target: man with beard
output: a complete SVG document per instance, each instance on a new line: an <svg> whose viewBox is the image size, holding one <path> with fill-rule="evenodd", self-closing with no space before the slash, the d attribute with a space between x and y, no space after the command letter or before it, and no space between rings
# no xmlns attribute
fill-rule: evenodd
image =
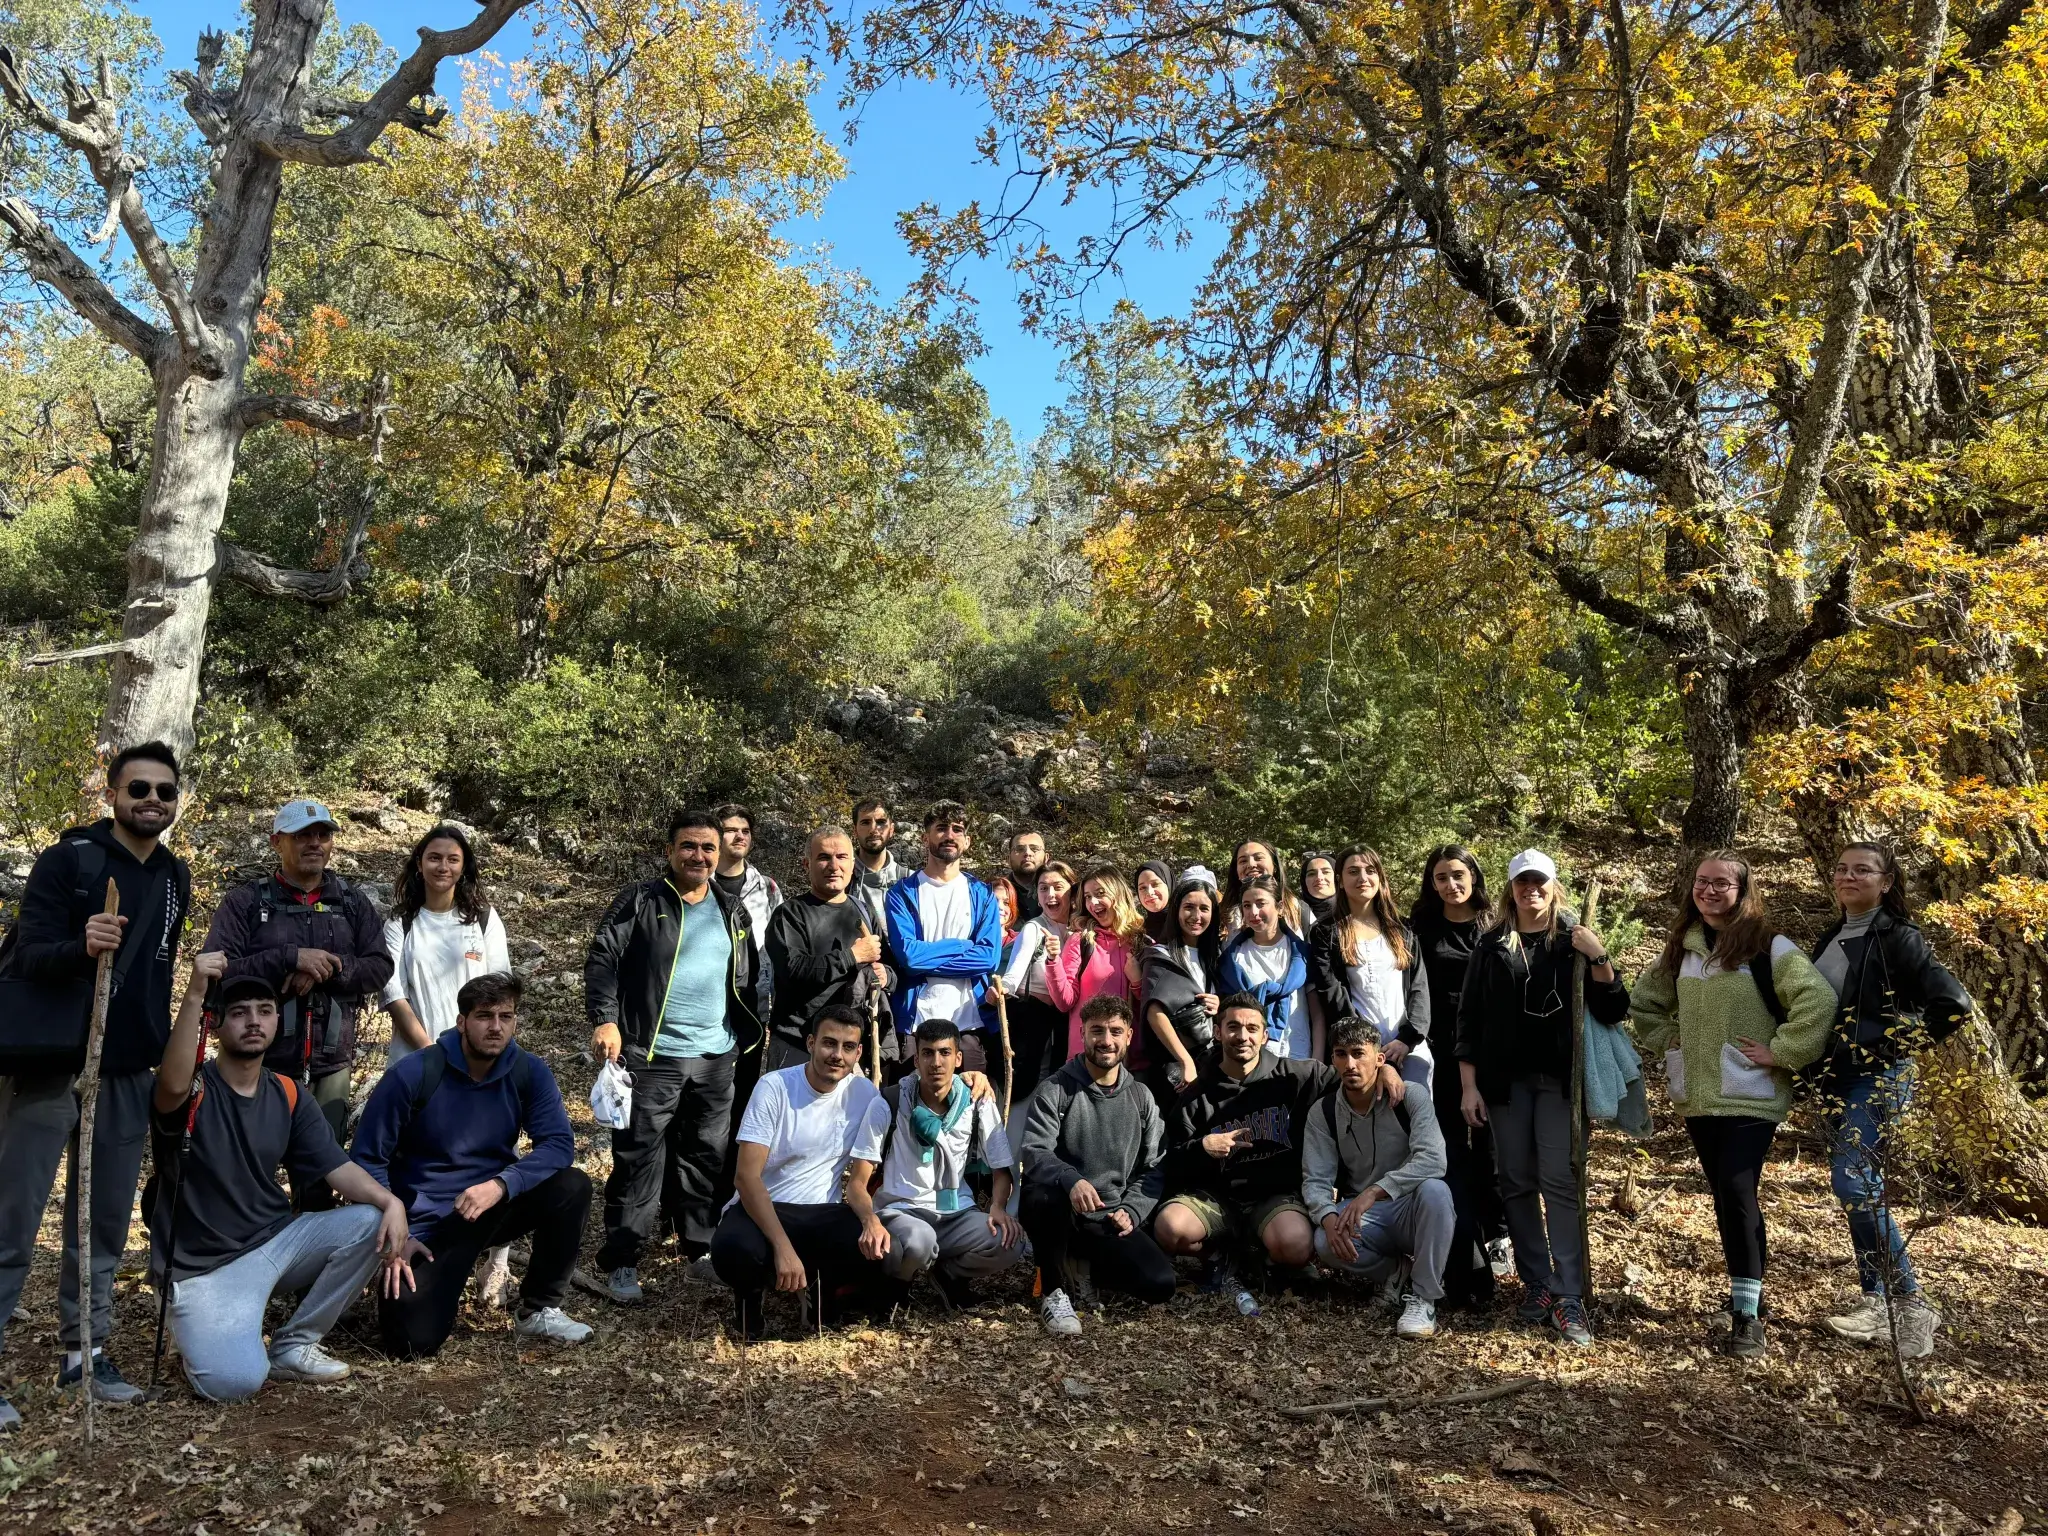
<svg viewBox="0 0 2048 1536"><path fill-rule="evenodd" d="M267 1066L308 1086L338 1140L346 1126L359 1013L366 1001L377 998L393 973L394 961L384 944L382 919L368 898L331 869L337 828L333 813L320 800L297 799L282 807L274 820L270 841L279 861L276 871L229 893L218 907L203 947L229 955L228 980L257 976L282 998L282 1016ZM302 1206L332 1204L325 1184L297 1194Z"/></svg>
<svg viewBox="0 0 2048 1536"><path fill-rule="evenodd" d="M879 935L886 930L885 902L888 892L907 872L894 856L892 845L897 829L886 803L876 797L860 801L854 809L853 834L856 862L850 893L867 908L872 927Z"/></svg>
<svg viewBox="0 0 2048 1536"><path fill-rule="evenodd" d="M382 1294L394 1297L412 1286L411 1263L427 1255L409 1236L405 1205L344 1153L316 1104L295 1080L264 1067L278 1026L280 998L261 977L222 978L230 963L216 951L199 955L152 1097L156 1166L163 1171L151 1216L152 1270L159 1285L170 1287L167 1322L192 1387L202 1398L228 1402L252 1396L268 1378L330 1384L350 1375L350 1366L323 1351L321 1340L381 1262L384 1267ZM285 1165L297 1190L319 1179L351 1205L295 1214L275 1175ZM199 1068L205 991L215 982L220 1024L215 1056ZM264 1339L265 1316L272 1295L304 1292L288 1321Z"/></svg>
<svg viewBox="0 0 2048 1536"><path fill-rule="evenodd" d="M1017 900L1017 928L1039 916L1041 910L1036 888L1039 876L1047 862L1047 848L1043 833L1037 829L1019 828L1013 830L1006 843L1006 855Z"/></svg>
<svg viewBox="0 0 2048 1536"><path fill-rule="evenodd" d="M842 828L830 826L815 831L807 841L804 864L809 889L778 907L767 928L766 951L778 982L766 1067L771 1070L799 1064L807 1057L804 1041L809 1021L826 1006L841 1005L864 1011L871 993L886 993L894 978L885 962L881 927L870 919L867 907L847 894L856 866L854 844Z"/></svg>
<svg viewBox="0 0 2048 1536"><path fill-rule="evenodd" d="M739 1131L735 1199L728 1205L712 1241L710 1258L717 1275L735 1292L739 1334L748 1340L761 1334L763 1294L770 1285L782 1292L803 1291L818 1274L825 1292L848 1283L876 1298L891 1240L871 1204L870 1183L890 1124L889 1108L872 1081L855 1073L863 1047L864 1023L850 1008L829 1005L807 1023L805 1062L763 1075L748 1103Z"/></svg>
<svg viewBox="0 0 2048 1536"><path fill-rule="evenodd" d="M190 870L161 844L177 816L181 772L172 749L154 741L119 752L109 766L105 791L111 817L67 831L37 858L25 887L18 921L0 949L0 976L22 985L7 988L8 1008L53 1007L77 1011L78 1060L6 1063L0 1083L0 1329L15 1311L59 1162L81 1118L73 1080L83 1061L92 985L100 956L115 955L95 1112L91 1298L93 1339L111 1336L113 1283L127 1237L148 1132L152 1079L171 1031L173 968L190 905ZM76 1385L87 1372L80 1355L75 1186L67 1173L58 1314L65 1359L59 1385ZM99 1401L128 1402L141 1395L96 1347L89 1372ZM119 916L104 916L107 879L119 890ZM0 1429L20 1422L14 1407L0 1399ZM0 1060L10 1044L11 1021L0 1021Z"/></svg>
<svg viewBox="0 0 2048 1536"><path fill-rule="evenodd" d="M1019 1214L1050 1290L1041 1301L1041 1318L1049 1334L1072 1337L1082 1332L1075 1306L1090 1307L1097 1286L1131 1295L1149 1304L1164 1304L1177 1288L1173 1263L1144 1229L1159 1196L1163 1176L1164 1124L1153 1095L1124 1067L1134 1024L1129 1002L1112 993L1093 998L1081 1011L1084 1051L1042 1084L1034 1100L1022 1144L1025 1179Z"/></svg>
<svg viewBox="0 0 2048 1536"><path fill-rule="evenodd" d="M523 987L508 973L490 973L467 981L458 993L456 1026L385 1073L367 1102L353 1147L353 1158L405 1204L413 1233L429 1251L415 1266L416 1286L405 1294L382 1298L380 1324L386 1351L403 1359L435 1355L453 1329L464 1284L480 1255L490 1248L531 1237L531 1258L520 1288L514 1332L522 1338L581 1344L592 1330L561 1310L592 1200L590 1178L574 1164L574 1138L558 1086L549 1067L514 1041ZM523 1158L516 1149L523 1134L531 1145Z"/></svg>
<svg viewBox="0 0 2048 1536"><path fill-rule="evenodd" d="M962 804L943 799L929 807L923 820L925 861L919 873L901 879L890 889L886 904L888 942L898 964L898 986L891 1002L901 1061L912 1058L906 1039L925 1019L951 1020L966 1036L982 1029L979 1006L990 976L1001 963L1002 917L992 891L960 869L960 860L971 844Z"/></svg>

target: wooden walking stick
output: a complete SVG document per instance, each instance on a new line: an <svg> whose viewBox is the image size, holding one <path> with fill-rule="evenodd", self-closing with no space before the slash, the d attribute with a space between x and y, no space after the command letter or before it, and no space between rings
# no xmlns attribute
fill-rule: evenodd
<svg viewBox="0 0 2048 1536"><path fill-rule="evenodd" d="M869 1044L873 1063L872 1080L877 1088L883 1087L880 1026L881 993L878 986L873 985L872 973L866 1003ZM861 921L862 938L870 938L874 936L864 917Z"/></svg>
<svg viewBox="0 0 2048 1536"><path fill-rule="evenodd" d="M76 1246L78 1255L81 1362L81 1386L84 1393L84 1439L90 1444L94 1438L91 1236L92 1204L91 1192L93 1135L103 1042L112 986L112 967L118 950L107 950L98 957L94 997L83 1070L77 1084L81 1111L72 1152L76 1205ZM118 916L119 896L114 879L108 878L104 916Z"/></svg>
<svg viewBox="0 0 2048 1536"><path fill-rule="evenodd" d="M1012 1048L1005 994L1000 977L991 975L987 988L994 996L1005 1068L1002 1105L1003 1122L1007 1126L1011 1110L1014 1073L1014 1053Z"/></svg>
<svg viewBox="0 0 2048 1536"><path fill-rule="evenodd" d="M1573 959L1570 1038L1572 1063L1571 1100L1571 1162L1578 1198L1578 1220L1583 1272L1583 1303L1590 1307L1593 1295L1589 1216L1589 1154L1590 1128L1585 1115L1585 1074L1584 1047L1585 993L1589 964L1586 956L1575 951ZM1588 887L1581 924L1591 928L1597 911L1601 890L1597 877Z"/></svg>

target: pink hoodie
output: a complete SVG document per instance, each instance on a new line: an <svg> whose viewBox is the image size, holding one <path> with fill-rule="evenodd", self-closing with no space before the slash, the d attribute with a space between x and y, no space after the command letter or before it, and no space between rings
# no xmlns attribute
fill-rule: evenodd
<svg viewBox="0 0 2048 1536"><path fill-rule="evenodd" d="M1134 951L1114 934L1095 932L1093 947L1084 944L1079 930L1064 939L1058 958L1046 965L1046 987L1055 1005L1069 1011L1068 1060L1081 1054L1085 1044L1080 1012L1086 1003L1100 995L1120 996L1131 1002L1134 1016L1141 1015L1140 992L1128 979L1126 967ZM1128 1063L1135 1071L1149 1064L1148 1032L1134 1017L1134 1035Z"/></svg>

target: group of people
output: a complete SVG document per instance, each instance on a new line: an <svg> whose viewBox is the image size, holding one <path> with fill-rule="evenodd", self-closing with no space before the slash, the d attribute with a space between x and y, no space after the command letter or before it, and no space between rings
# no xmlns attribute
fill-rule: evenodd
<svg viewBox="0 0 2048 1536"><path fill-rule="evenodd" d="M935 802L907 847L883 799L809 835L790 896L751 861L753 818L741 805L679 811L667 825L664 872L620 891L590 939L584 979L593 1055L631 1083L612 1141L595 1257L580 1265L593 1195L553 1071L517 1043L522 993L468 833L439 824L410 851L387 915L333 869L337 819L319 800L292 800L273 819L274 869L221 900L173 1017L176 959L190 916L190 873L164 846L182 791L175 754L152 742L109 764L107 820L69 831L38 858L0 957L0 981L58 995L113 957L94 1131L93 1272L83 1287L68 1243L60 1280L61 1383L119 1402L140 1395L102 1350L147 1141L156 1171L142 1197L168 1329L194 1390L221 1401L250 1395L269 1377L330 1382L349 1371L320 1341L368 1287L386 1351L410 1359L442 1347L472 1276L524 1337L579 1343L591 1329L563 1310L572 1284L623 1306L643 1300L640 1265L670 1233L692 1275L730 1287L739 1334L758 1336L769 1291L799 1293L815 1318L886 1313L926 1276L956 1306L1000 1271L1031 1272L1045 1329L1071 1337L1105 1290L1160 1304L1176 1292L1181 1258L1248 1317L1265 1287L1345 1273L1377 1286L1408 1340L1434 1335L1440 1307L1490 1306L1497 1273L1519 1275L1518 1317L1590 1345L1574 1094L1625 1024L1665 1072L1714 1202L1730 1281L1723 1348L1741 1358L1764 1353L1762 1166L1800 1080L1820 1095L1863 1298L1825 1326L1846 1339L1931 1351L1935 1327L1885 1195L1887 1135L1911 1100L1913 1051L1953 1029L1973 1006L1907 914L1898 864L1880 845L1851 844L1833 870L1840 919L1808 954L1773 928L1751 866L1725 850L1697 859L1661 955L1628 987L1597 932L1573 918L1554 862L1537 848L1514 855L1499 903L1468 848L1431 849L1404 916L1381 858L1363 844L1298 857L1247 838L1222 869L1059 861L1039 828L1013 830L987 877L972 873L966 808ZM75 1061L17 1062L0 1028L0 1321L12 1315L78 1105ZM381 1003L391 1042L350 1134L361 1014ZM264 1310L275 1293L298 1297L289 1322L264 1339ZM93 1358L80 1349L79 1306L91 1307Z"/></svg>

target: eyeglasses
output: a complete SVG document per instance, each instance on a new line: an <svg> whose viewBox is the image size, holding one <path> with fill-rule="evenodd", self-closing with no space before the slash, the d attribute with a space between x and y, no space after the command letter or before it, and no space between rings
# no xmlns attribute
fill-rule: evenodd
<svg viewBox="0 0 2048 1536"><path fill-rule="evenodd" d="M153 797L164 802L176 802L180 795L180 786L174 782L164 782L153 784L148 781L132 781L124 787L126 795L133 800L142 801Z"/></svg>
<svg viewBox="0 0 2048 1536"><path fill-rule="evenodd" d="M1694 891L1725 895L1738 889L1738 883L1730 880L1695 880L1693 887Z"/></svg>

